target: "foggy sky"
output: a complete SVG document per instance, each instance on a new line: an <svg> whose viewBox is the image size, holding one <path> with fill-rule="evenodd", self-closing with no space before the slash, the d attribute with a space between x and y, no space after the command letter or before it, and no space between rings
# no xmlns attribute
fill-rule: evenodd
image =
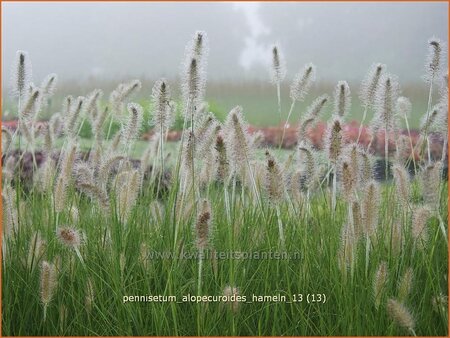
<svg viewBox="0 0 450 338"><path fill-rule="evenodd" d="M9 84L10 68L17 50L27 50L32 58L34 82L38 84L47 73L57 73L62 81L75 79L136 77L141 78L174 77L178 75L186 43L196 30L206 30L210 44L208 80L255 79L268 80L267 64L270 60L270 46L275 42L279 43L287 61L288 76L293 76L306 62L313 62L318 67L318 79L358 81L373 62L386 63L390 71L398 75L401 81L420 81L427 49L427 40L434 35L447 42L448 3L238 3L22 3L2 3L2 70L4 86Z"/></svg>

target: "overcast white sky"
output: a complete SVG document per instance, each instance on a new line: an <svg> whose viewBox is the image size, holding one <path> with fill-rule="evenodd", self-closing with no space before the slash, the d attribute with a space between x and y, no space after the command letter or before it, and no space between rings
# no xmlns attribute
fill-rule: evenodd
<svg viewBox="0 0 450 338"><path fill-rule="evenodd" d="M254 3L99 3L14 3L2 3L2 34L3 82L8 83L10 69L16 50L28 50L32 60L35 82L39 83L46 74L56 72L61 80L86 79L90 77L115 78L130 76L142 78L173 77L178 74L186 43L197 29L207 31L210 43L209 80L268 78L267 65L270 55L269 45L278 41L287 59L288 74L292 76L304 63L313 62L318 66L318 78L330 80L359 80L373 62L383 62L404 81L420 81L429 37L436 36L448 42L448 3Z"/></svg>

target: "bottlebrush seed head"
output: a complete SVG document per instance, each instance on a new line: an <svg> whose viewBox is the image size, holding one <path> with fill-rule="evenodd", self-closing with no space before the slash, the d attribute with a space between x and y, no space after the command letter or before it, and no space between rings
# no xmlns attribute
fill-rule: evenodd
<svg viewBox="0 0 450 338"><path fill-rule="evenodd" d="M425 135L429 134L435 126L435 122L436 122L439 115L439 111L441 108L439 104L433 106L429 114L430 115L426 114L422 117L420 127L420 132L425 138Z"/></svg>
<svg viewBox="0 0 450 338"><path fill-rule="evenodd" d="M29 84L32 80L32 69L30 59L27 52L19 50L17 51L12 71L11 82L11 94L15 97L23 97Z"/></svg>
<svg viewBox="0 0 450 338"><path fill-rule="evenodd" d="M56 270L54 265L46 261L42 262L41 270L40 283L41 301L46 307L53 298L56 287L56 283L57 275Z"/></svg>
<svg viewBox="0 0 450 338"><path fill-rule="evenodd" d="M396 300L392 299L388 299L387 304L387 310L390 317L400 326L410 331L414 330L415 323L413 318L409 310L401 303Z"/></svg>
<svg viewBox="0 0 450 338"><path fill-rule="evenodd" d="M274 84L279 85L284 79L286 75L286 69L284 57L280 50L279 46L275 45L271 47L272 53L271 75L271 82Z"/></svg>
<svg viewBox="0 0 450 338"><path fill-rule="evenodd" d="M213 119L209 126L202 135L197 138L197 145L196 150L198 158L205 158L210 155L217 135L220 131L222 127L219 122Z"/></svg>
<svg viewBox="0 0 450 338"><path fill-rule="evenodd" d="M103 134L103 126L107 116L108 116L109 108L105 107L96 117L95 121L93 125L93 130L95 139L99 141L102 140Z"/></svg>
<svg viewBox="0 0 450 338"><path fill-rule="evenodd" d="M376 229L378 225L379 210L380 204L380 197L379 186L373 179L366 184L364 195L362 202L362 208L363 222L365 226L364 233L365 231L366 236L371 236L375 234Z"/></svg>
<svg viewBox="0 0 450 338"><path fill-rule="evenodd" d="M97 119L98 111L99 107L98 107L100 99L101 99L103 95L103 91L99 89L96 89L90 93L87 98L84 107L85 112L89 117L90 118L92 123L95 124Z"/></svg>
<svg viewBox="0 0 450 338"><path fill-rule="evenodd" d="M216 177L218 181L222 182L226 182L228 178L229 174L229 164L225 143L223 136L220 133L216 138L215 146L216 154L217 171L217 175Z"/></svg>
<svg viewBox="0 0 450 338"><path fill-rule="evenodd" d="M409 99L405 97L402 96L398 98L396 104L396 113L401 117L405 119L410 116L412 109L412 105Z"/></svg>
<svg viewBox="0 0 450 338"><path fill-rule="evenodd" d="M97 201L101 208L101 210L105 215L110 209L110 201L107 193L105 189L103 189L96 184L94 184L87 182L78 182L76 187L85 193L93 199Z"/></svg>
<svg viewBox="0 0 450 338"><path fill-rule="evenodd" d="M69 95L65 97L63 103L63 107L62 111L65 118L66 117L70 115L73 107L71 106L73 105L75 101L72 95Z"/></svg>
<svg viewBox="0 0 450 338"><path fill-rule="evenodd" d="M134 103L129 103L127 109L128 107L129 117L127 123L123 126L122 131L121 140L124 145L129 145L131 141L137 138L142 125L143 115L143 111L142 107L138 104Z"/></svg>
<svg viewBox="0 0 450 338"><path fill-rule="evenodd" d="M413 282L413 270L412 268L408 268L403 275L400 281L398 286L398 290L399 300L402 301L406 301L407 298L411 291Z"/></svg>
<svg viewBox="0 0 450 338"><path fill-rule="evenodd" d="M200 211L197 217L196 221L195 226L196 246L199 251L203 251L207 247L211 229L212 214L209 202L207 200L203 200L201 203Z"/></svg>
<svg viewBox="0 0 450 338"><path fill-rule="evenodd" d="M315 76L316 70L315 66L311 63L305 65L303 69L298 72L295 76L290 88L290 96L292 100L297 101L303 101L307 94L312 84L315 80Z"/></svg>
<svg viewBox="0 0 450 338"><path fill-rule="evenodd" d="M194 111L198 108L203 100L205 81L203 70L197 59L193 57L189 60L186 71L183 75L182 87L183 99L185 106L184 111L185 115Z"/></svg>
<svg viewBox="0 0 450 338"><path fill-rule="evenodd" d="M67 183L61 175L60 175L57 180L54 192L54 199L55 211L58 213L64 211L66 207L67 191Z"/></svg>
<svg viewBox="0 0 450 338"><path fill-rule="evenodd" d="M376 128L381 128L384 130L389 131L396 130L397 125L396 116L395 106L400 92L400 88L398 82L397 77L390 74L384 74L380 80L380 84L376 93L375 98L375 108L376 118L375 120Z"/></svg>
<svg viewBox="0 0 450 338"><path fill-rule="evenodd" d="M316 98L308 108L306 114L306 116L316 119L319 118L322 111L325 106L329 100L329 96L325 94Z"/></svg>
<svg viewBox="0 0 450 338"><path fill-rule="evenodd" d="M391 249L393 254L395 255L399 255L403 247L403 233L402 224L399 222L394 222L392 226L391 245Z"/></svg>
<svg viewBox="0 0 450 338"><path fill-rule="evenodd" d="M341 171L342 183L342 193L345 200L349 202L353 201L355 197L354 193L356 186L357 181L357 177L348 159L344 159L342 163Z"/></svg>
<svg viewBox="0 0 450 338"><path fill-rule="evenodd" d="M152 123L155 127L157 131L165 133L171 126L173 122L173 118L172 111L170 104L170 100L171 94L170 87L165 79L160 79L154 84L152 91L152 100L153 114Z"/></svg>
<svg viewBox="0 0 450 338"><path fill-rule="evenodd" d="M124 84L119 88L121 88L120 93L120 97L121 101L124 101L128 99L142 88L142 84L141 81L136 79Z"/></svg>
<svg viewBox="0 0 450 338"><path fill-rule="evenodd" d="M68 145L68 146L61 164L61 169L60 178L61 176L65 182L69 181L72 175L72 173L77 153L77 142L73 142Z"/></svg>
<svg viewBox="0 0 450 338"><path fill-rule="evenodd" d="M88 312L91 312L93 303L95 298L94 284L93 283L91 279L89 278L86 283L85 294L86 292L85 299L85 305Z"/></svg>
<svg viewBox="0 0 450 338"><path fill-rule="evenodd" d="M343 142L342 127L342 123L339 117L334 117L330 122L327 130L326 141L326 146L328 157L331 163L336 164L342 152Z"/></svg>
<svg viewBox="0 0 450 338"><path fill-rule="evenodd" d="M397 194L397 198L398 198L402 206L404 211L408 211L409 204L410 188L409 175L406 169L402 165L395 164L393 167L393 173L395 184Z"/></svg>
<svg viewBox="0 0 450 338"><path fill-rule="evenodd" d="M185 51L185 57L182 66L182 72L181 76L182 80L182 89L183 101L185 105L184 113L187 114L191 110L195 111L200 105L203 100L206 82L207 63L207 59L209 51L208 40L206 32L201 31L197 31L191 40L187 45ZM192 107L188 107L189 104Z"/></svg>
<svg viewBox="0 0 450 338"><path fill-rule="evenodd" d="M299 145L298 150L298 162L299 168L301 172L305 179L305 182L309 183L314 176L316 172L316 165L315 156L313 151L310 145L306 142L302 141Z"/></svg>
<svg viewBox="0 0 450 338"><path fill-rule="evenodd" d="M247 161L250 161L251 157L251 141L247 131L247 126L242 116L242 107L237 106L229 112L226 122L225 120L225 143L230 161L231 168L233 172L245 176Z"/></svg>
<svg viewBox="0 0 450 338"><path fill-rule="evenodd" d="M338 116L343 117L349 113L351 105L351 94L349 86L347 82L345 81L339 81L337 85L336 86L334 94L334 111Z"/></svg>
<svg viewBox="0 0 450 338"><path fill-rule="evenodd" d="M203 62L206 61L209 51L208 37L206 32L202 31L196 31L193 38L193 48L192 53L195 57Z"/></svg>
<svg viewBox="0 0 450 338"><path fill-rule="evenodd" d="M396 140L396 148L395 161L400 165L404 165L407 160L412 157L412 151L409 137L405 135L400 135Z"/></svg>
<svg viewBox="0 0 450 338"><path fill-rule="evenodd" d="M56 231L56 235L59 241L64 245L70 248L76 248L80 246L82 242L82 237L80 233L77 229L68 227L66 226L62 226L64 227L58 227Z"/></svg>
<svg viewBox="0 0 450 338"><path fill-rule="evenodd" d="M20 115L19 113L19 118L23 121L29 122L35 118L39 112L41 107L42 94L40 89L35 87L32 87L30 92L26 97L25 103L21 108Z"/></svg>
<svg viewBox="0 0 450 338"><path fill-rule="evenodd" d="M355 233L353 227L347 222L343 227L341 231L341 244L340 248L338 252L338 259L339 267L342 273L347 273L347 269L351 268L354 263L355 257L355 253L357 245Z"/></svg>
<svg viewBox="0 0 450 338"><path fill-rule="evenodd" d="M3 126L1 127L2 139L2 152L6 154L6 150L9 150L9 146L11 145L12 139L12 134L10 130Z"/></svg>
<svg viewBox="0 0 450 338"><path fill-rule="evenodd" d="M355 231L355 235L358 239L363 233L363 226L362 219L361 206L359 202L357 201L353 201L352 204L352 215L353 223Z"/></svg>
<svg viewBox="0 0 450 338"><path fill-rule="evenodd" d="M375 305L376 309L378 309L381 303L381 301L383 297L383 293L387 283L388 275L388 270L386 262L381 262L378 268L374 277L373 286L374 297Z"/></svg>
<svg viewBox="0 0 450 338"><path fill-rule="evenodd" d="M351 144L345 147L344 151L345 157L346 157L348 162L352 177L354 177L356 185L359 181L360 177L360 168L361 170L360 161L360 157L359 153L364 150L356 143L351 143Z"/></svg>
<svg viewBox="0 0 450 338"><path fill-rule="evenodd" d="M429 164L422 170L420 177L421 181L420 179L422 191L425 203L433 209L438 208L439 203L440 189L439 189L441 177L442 167L442 163L441 161Z"/></svg>
<svg viewBox="0 0 450 338"><path fill-rule="evenodd" d="M378 63L372 65L369 70L366 76L361 85L361 89L359 95L360 99L362 102L364 107L369 108L373 106L374 102L375 95L377 91L380 80L381 77L386 68L385 64Z"/></svg>
<svg viewBox="0 0 450 338"><path fill-rule="evenodd" d="M270 152L267 149L265 153L266 159L265 184L265 188L268 200L271 204L276 205L282 202L284 195L285 188L284 185L285 181L282 174L279 164Z"/></svg>
<svg viewBox="0 0 450 338"><path fill-rule="evenodd" d="M124 104L129 99L137 92L142 88L142 83L138 80L133 80L127 83L123 83L119 84L115 90L110 94L109 100L111 108L113 114L121 114L123 110Z"/></svg>
<svg viewBox="0 0 450 338"><path fill-rule="evenodd" d="M444 61L444 51L443 53L444 45L440 39L432 37L428 42L429 49L426 62L426 73L425 78L426 82L433 82L438 76L441 70L442 65Z"/></svg>
<svg viewBox="0 0 450 338"><path fill-rule="evenodd" d="M181 161L181 170L184 175L185 178L191 177L194 169L193 166L192 160L194 156L194 148L195 136L193 132L189 131L188 137L184 145L183 144L183 149Z"/></svg>
<svg viewBox="0 0 450 338"><path fill-rule="evenodd" d="M57 75L53 73L48 75L47 75L42 82L40 86L40 88L42 92L43 97L47 99L53 95L56 89L57 81Z"/></svg>
<svg viewBox="0 0 450 338"><path fill-rule="evenodd" d="M412 222L412 228L411 232L413 240L419 243L419 248L423 248L423 246L427 243L428 239L428 230L426 226L428 220L431 216L431 212L429 208L425 206L420 206L422 207L415 208L413 213Z"/></svg>
<svg viewBox="0 0 450 338"><path fill-rule="evenodd" d="M301 141L302 142L307 142L308 140L308 133L309 127L311 127L314 123L316 120L316 118L314 117L306 117L304 121L300 121L297 133L297 138L299 145Z"/></svg>
<svg viewBox="0 0 450 338"><path fill-rule="evenodd" d="M82 110L85 100L85 98L81 96L77 98L76 102L72 102L70 97L68 97L67 104L68 102L67 108L71 109L65 117L65 131L68 136L73 139L78 131L77 126L77 122L81 114Z"/></svg>
<svg viewBox="0 0 450 338"><path fill-rule="evenodd" d="M208 113L198 125L198 126L195 131L196 136L197 140L198 143L202 143L205 140L206 136L211 130L215 128L216 121L214 116L212 113Z"/></svg>

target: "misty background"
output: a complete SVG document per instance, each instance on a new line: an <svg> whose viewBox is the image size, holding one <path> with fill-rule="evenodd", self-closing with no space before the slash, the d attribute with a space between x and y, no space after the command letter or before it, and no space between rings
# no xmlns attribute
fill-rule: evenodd
<svg viewBox="0 0 450 338"><path fill-rule="evenodd" d="M345 79L349 81L359 79L373 62L386 63L390 70L406 81L420 80L427 48L426 43L432 35L448 42L448 3L196 3L25 3L2 3L2 66L3 82L9 80L10 67L17 49L28 51L33 62L35 78L42 79L47 73L56 72L62 80L84 79L93 77L116 78L127 76L154 78L162 76L173 77L178 74L186 43L196 30L205 30L209 35L210 53L208 74L209 80L268 79L267 67L270 61L270 47L274 42L279 43L287 61L288 75L292 76L304 63L313 62L318 66L318 77L333 80Z"/></svg>
<svg viewBox="0 0 450 338"><path fill-rule="evenodd" d="M11 66L17 50L28 50L33 66L33 80L38 85L48 73L58 73L59 94L84 95L98 86L106 91L114 88L118 82L138 78L144 82L143 95L149 96L152 82L161 76L170 79L173 87L180 88L177 80L186 44L197 30L204 30L208 34L210 50L209 55L207 96L225 111L239 103L249 110L250 120L261 111L276 108L275 95L269 82L270 48L273 43L278 43L287 63L287 79L284 83L283 95L286 103L290 80L306 63L313 62L317 67L316 89L322 85L329 94L338 80L349 81L353 93L357 93L360 82L373 62L385 63L389 71L397 75L407 94L412 95L417 92L426 97L426 88L421 78L428 49L427 42L429 38L435 36L448 43L448 2L349 3L301 2L282 3L234 2L201 3L81 2L60 3L2 2L2 76L4 95L9 86ZM258 98L270 95L270 103ZM420 87L408 91L410 84ZM421 105L424 98L420 97L417 104Z"/></svg>

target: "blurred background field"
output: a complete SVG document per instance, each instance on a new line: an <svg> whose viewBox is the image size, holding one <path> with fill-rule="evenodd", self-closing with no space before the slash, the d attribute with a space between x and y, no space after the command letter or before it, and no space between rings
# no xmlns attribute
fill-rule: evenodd
<svg viewBox="0 0 450 338"><path fill-rule="evenodd" d="M207 85L206 97L210 110L216 115L219 120L223 121L230 110L237 105L242 105L247 122L256 127L278 126L280 122L277 110L276 91L275 87L261 81L237 82L239 83L223 82L213 82ZM52 114L61 110L64 94L75 96L86 96L96 88L105 88L105 93L103 103L107 105L107 99L109 94L108 89L113 90L118 83L110 81L106 83L99 81L98 86L69 83L59 86L57 93L52 99L48 108L40 113L40 118L45 121L49 119ZM412 111L409 122L411 128L415 129L419 127L421 117L425 114L428 96L428 89L425 83L413 83L402 86L402 94L410 99L412 103ZM317 96L324 94L333 95L335 83L320 83L314 85L310 93L304 102L297 103L289 121L290 125L297 125L300 116L306 114L306 109ZM148 122L152 111L150 99L151 91L154 81L144 81L142 88L133 101L138 102L146 110L144 127L151 130L151 126ZM361 121L363 114L363 109L357 95L360 87L360 83L349 84L352 91L352 106L346 121ZM3 104L3 121L10 121L17 118L16 104L5 94ZM289 95L289 83L285 83L281 90L282 96L282 110L283 114L282 125L286 121L291 102ZM328 104L321 116L321 121L327 121L333 112L332 104ZM179 97L178 80L174 79L171 83L175 93L174 97ZM182 122L180 118L173 128L177 130L182 129ZM370 110L365 124L373 118ZM400 125L404 127L404 120L400 119Z"/></svg>

